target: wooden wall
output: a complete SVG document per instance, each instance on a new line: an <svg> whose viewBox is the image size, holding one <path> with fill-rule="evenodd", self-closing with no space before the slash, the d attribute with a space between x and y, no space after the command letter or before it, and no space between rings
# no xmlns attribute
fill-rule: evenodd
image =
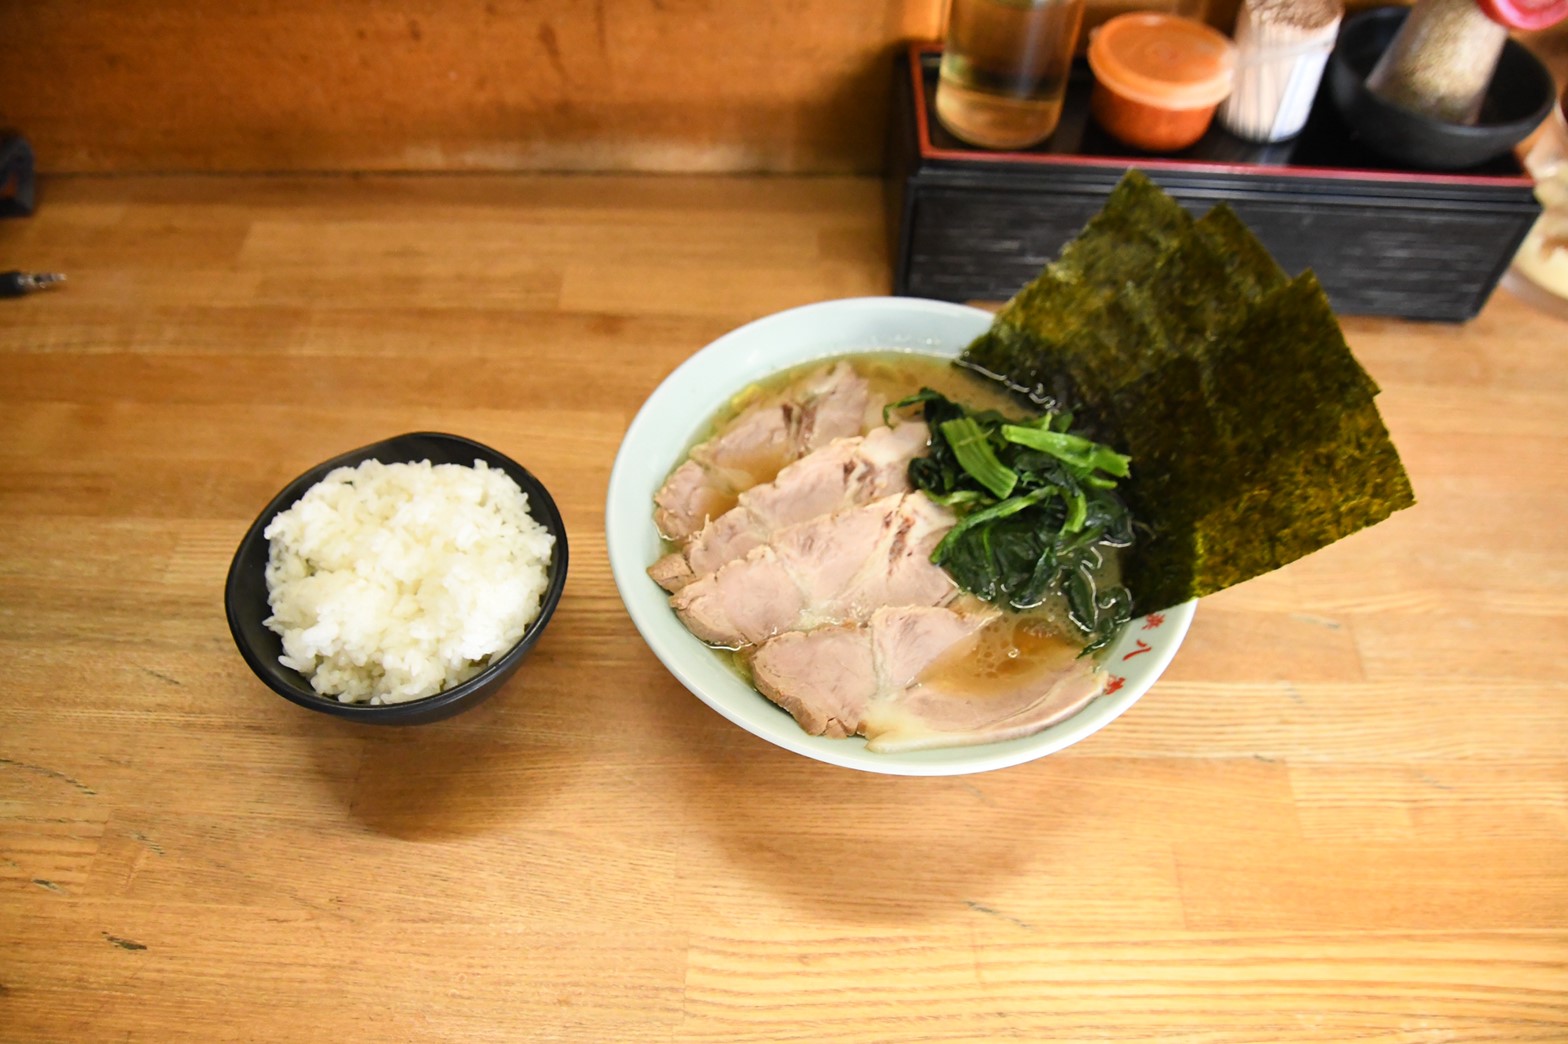
<svg viewBox="0 0 1568 1044"><path fill-rule="evenodd" d="M902 41L940 36L945 0L0 0L0 125L20 129L33 143L45 172L503 170L873 172L880 166L893 53ZM1164 0L1163 5L1206 11L1210 21L1227 26L1237 0ZM1090 23L1133 5L1132 0L1090 0Z"/></svg>
<svg viewBox="0 0 1568 1044"><path fill-rule="evenodd" d="M184 0L0 0L0 124L23 130L47 171L282 170L664 170L865 171L878 166L892 52L898 40L939 35L944 0Z"/></svg>

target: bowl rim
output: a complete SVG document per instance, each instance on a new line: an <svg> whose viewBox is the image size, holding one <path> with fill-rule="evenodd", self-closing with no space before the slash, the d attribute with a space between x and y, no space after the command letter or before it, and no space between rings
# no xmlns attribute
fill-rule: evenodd
<svg viewBox="0 0 1568 1044"><path fill-rule="evenodd" d="M613 577L629 616L655 657L692 694L731 723L776 746L839 767L882 774L921 776L958 775L997 770L1032 761L1084 740L1128 711L1159 678L1181 645L1196 609L1194 600L1161 612L1161 641L1138 666L1141 682L1100 696L1079 713L1030 736L1000 742L895 754L867 752L863 738L828 739L807 734L791 717L747 685L752 699L742 706L707 687L718 678L713 652L676 622L663 595L649 578L637 544L652 532L652 505L640 499L639 490L652 474L655 488L680 459L650 461L640 447L649 442L661 415L672 414L686 419L686 446L724 399L746 386L715 387L706 375L718 363L755 355L744 351L747 344L801 324L824 320L830 325L848 316L939 322L952 329L969 328L965 343L991 323L994 314L971 306L918 298L854 297L811 303L764 316L725 333L685 360L655 388L628 426L611 472L605 506L606 543ZM962 346L951 341L939 345L912 335L904 345L839 345L828 340L788 354L754 376L860 351L904 350L952 358ZM1132 630L1131 624L1111 652L1117 652ZM764 706L771 714L747 714ZM740 679L729 673L735 691ZM696 411L693 395L705 406ZM639 516L648 529L636 528Z"/></svg>
<svg viewBox="0 0 1568 1044"><path fill-rule="evenodd" d="M559 509L547 487L522 464L492 447L468 437L426 430L401 433L343 452L300 473L273 496L245 532L232 557L225 581L225 613L233 641L253 673L274 692L305 708L368 723L412 723L444 717L449 709L512 673L539 638L564 594L569 558L567 531ZM476 675L455 686L424 698L388 704L346 703L315 693L301 674L262 655L243 635L239 619L239 584L243 576L242 561L254 546L268 543L263 533L270 521L334 469L377 458L390 447L411 439L435 440L476 451L480 459L488 457L522 486L529 499L529 513L555 537L549 568L551 573L537 615L519 640L504 655ZM299 679L302 688L290 683L290 676Z"/></svg>

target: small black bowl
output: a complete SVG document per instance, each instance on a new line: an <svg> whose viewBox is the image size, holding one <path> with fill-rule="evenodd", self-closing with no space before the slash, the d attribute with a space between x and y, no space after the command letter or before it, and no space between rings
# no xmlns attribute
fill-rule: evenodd
<svg viewBox="0 0 1568 1044"><path fill-rule="evenodd" d="M1367 147L1389 159L1427 170L1459 170L1475 167L1506 152L1525 138L1551 110L1556 92L1550 71L1524 46L1511 38L1506 44L1475 125L1438 120L1388 102L1369 90L1366 82L1381 56L1390 46L1410 9L1395 5L1367 10L1345 20L1330 59L1328 80L1332 98L1348 126Z"/></svg>
<svg viewBox="0 0 1568 1044"><path fill-rule="evenodd" d="M567 533L559 510L546 488L521 465L490 448L466 438L446 434L424 432L401 435L348 452L310 469L287 485L258 516L237 548L227 578L225 596L228 623L237 648L256 675L278 694L305 708L370 724L409 725L436 721L472 708L495 693L513 673L538 640L563 595L568 565ZM337 467L357 465L371 459L392 463L430 462L471 466L479 459L511 476L527 495L530 514L555 537L548 582L539 613L518 643L496 662L471 679L435 695L403 703L379 705L345 703L316 694L307 679L280 663L281 639L262 623L270 614L265 570L270 546L263 532L275 515L293 505L308 489Z"/></svg>

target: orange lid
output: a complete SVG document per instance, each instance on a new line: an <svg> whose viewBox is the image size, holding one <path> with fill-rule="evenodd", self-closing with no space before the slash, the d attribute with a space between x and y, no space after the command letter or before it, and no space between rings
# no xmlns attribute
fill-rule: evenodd
<svg viewBox="0 0 1568 1044"><path fill-rule="evenodd" d="M1199 21L1160 13L1127 13L1108 20L1091 35L1087 58L1095 77L1106 87L1132 100L1165 108L1186 109L1216 104L1229 96L1235 62L1234 46L1227 37Z"/></svg>

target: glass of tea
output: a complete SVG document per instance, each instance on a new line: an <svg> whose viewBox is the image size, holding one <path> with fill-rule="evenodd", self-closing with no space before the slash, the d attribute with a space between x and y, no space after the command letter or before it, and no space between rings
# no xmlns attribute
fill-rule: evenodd
<svg viewBox="0 0 1568 1044"><path fill-rule="evenodd" d="M936 95L936 115L950 132L969 144L991 149L1020 149L1036 144L1053 134L1059 120L1084 11L1084 0L952 0Z"/></svg>

